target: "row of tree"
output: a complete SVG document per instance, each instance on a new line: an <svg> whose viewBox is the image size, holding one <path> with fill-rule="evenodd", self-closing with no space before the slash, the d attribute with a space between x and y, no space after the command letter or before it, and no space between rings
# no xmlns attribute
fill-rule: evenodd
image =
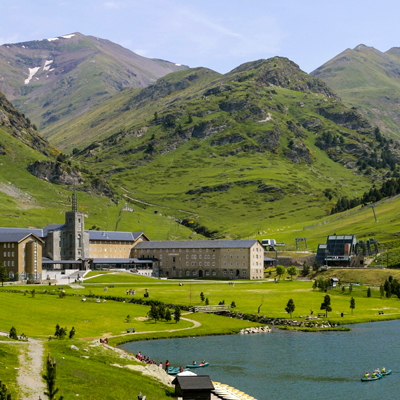
<svg viewBox="0 0 400 400"><path fill-rule="evenodd" d="M158 320L164 320L168 322L172 320L172 317L170 309L165 307L166 306L162 303L161 303L157 305L156 304L152 304L148 314L149 319L154 319L155 324ZM180 320L181 316L181 310L179 306L176 306L174 310L174 319L177 324Z"/></svg>

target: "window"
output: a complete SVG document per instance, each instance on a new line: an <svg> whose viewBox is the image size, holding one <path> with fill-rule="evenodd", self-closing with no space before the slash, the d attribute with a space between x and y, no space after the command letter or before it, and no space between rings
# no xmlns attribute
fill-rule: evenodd
<svg viewBox="0 0 400 400"><path fill-rule="evenodd" d="M14 243L12 243L12 248L14 248Z"/></svg>
<svg viewBox="0 0 400 400"><path fill-rule="evenodd" d="M192 274L194 276L198 275L197 274L197 271L193 271Z"/></svg>
<svg viewBox="0 0 400 400"><path fill-rule="evenodd" d="M10 243L8 243L8 248L10 248Z"/></svg>
<svg viewBox="0 0 400 400"><path fill-rule="evenodd" d="M212 265L215 266L215 262L213 262Z"/></svg>
<svg viewBox="0 0 400 400"><path fill-rule="evenodd" d="M82 247L81 240L81 234L78 234L77 241L78 239L78 247Z"/></svg>
<svg viewBox="0 0 400 400"><path fill-rule="evenodd" d="M6 248L6 243L4 243L3 247Z"/></svg>
<svg viewBox="0 0 400 400"><path fill-rule="evenodd" d="M202 266L202 262L199 262L199 266Z"/></svg>
<svg viewBox="0 0 400 400"><path fill-rule="evenodd" d="M187 269L185 273L187 277L188 276L190 275L190 271L188 270Z"/></svg>
<svg viewBox="0 0 400 400"><path fill-rule="evenodd" d="M12 252L12 257L14 257L14 252Z"/></svg>
<svg viewBox="0 0 400 400"><path fill-rule="evenodd" d="M212 272L213 277L214 276L216 276L216 271L214 269Z"/></svg>
<svg viewBox="0 0 400 400"><path fill-rule="evenodd" d="M207 276L209 276L209 271L207 269L205 272L206 277Z"/></svg>

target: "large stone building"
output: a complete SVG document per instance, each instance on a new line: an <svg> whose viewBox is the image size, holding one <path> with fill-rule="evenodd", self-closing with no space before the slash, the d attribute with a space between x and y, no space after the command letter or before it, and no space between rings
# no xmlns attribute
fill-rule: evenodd
<svg viewBox="0 0 400 400"><path fill-rule="evenodd" d="M184 277L199 278L242 279L264 279L264 249L258 240L200 240L198 241L159 241L139 242L134 245L131 252L131 257L141 260L148 259L153 261L153 275L161 277L174 278Z"/></svg>
<svg viewBox="0 0 400 400"><path fill-rule="evenodd" d="M146 275L152 275L152 262L148 260L147 262L131 259L130 254L131 248L140 241L149 241L148 237L142 232L122 232L85 230L84 213L77 211L76 195L73 194L72 211L65 212L65 223L49 225L42 229L26 228L10 228L0 227L0 245L5 246L0 260L7 268L10 279L33 279L40 280L42 276L42 265L45 265L45 269L61 268L84 269L100 266L134 268ZM31 246L35 245L35 262L33 272L30 261Z"/></svg>

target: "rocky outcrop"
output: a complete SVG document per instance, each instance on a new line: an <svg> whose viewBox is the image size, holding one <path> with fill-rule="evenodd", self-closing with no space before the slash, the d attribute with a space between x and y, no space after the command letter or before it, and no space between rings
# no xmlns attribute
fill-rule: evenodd
<svg viewBox="0 0 400 400"><path fill-rule="evenodd" d="M28 166L28 171L33 175L42 180L47 181L54 184L63 185L81 185L84 181L79 171L76 170L64 164L58 162L48 161L36 161Z"/></svg>
<svg viewBox="0 0 400 400"><path fill-rule="evenodd" d="M231 133L218 138L212 140L210 143L211 146L219 146L228 144L237 143L241 142L245 140L245 137L238 133Z"/></svg>
<svg viewBox="0 0 400 400"><path fill-rule="evenodd" d="M290 159L293 163L299 164L303 162L310 164L311 162L311 154L309 149L301 142L297 142L292 144L289 150L285 154L286 157Z"/></svg>

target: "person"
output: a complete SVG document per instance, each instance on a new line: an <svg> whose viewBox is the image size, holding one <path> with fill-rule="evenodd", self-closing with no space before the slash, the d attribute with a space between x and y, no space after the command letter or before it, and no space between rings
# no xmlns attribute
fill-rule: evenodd
<svg viewBox="0 0 400 400"><path fill-rule="evenodd" d="M368 379L370 378L369 374L367 371L365 374L365 378Z"/></svg>
<svg viewBox="0 0 400 400"><path fill-rule="evenodd" d="M376 371L377 374L381 375L382 374L380 370L379 371L379 367Z"/></svg>
<svg viewBox="0 0 400 400"><path fill-rule="evenodd" d="M179 372L183 372L184 370L182 366L179 367Z"/></svg>
<svg viewBox="0 0 400 400"><path fill-rule="evenodd" d="M382 372L383 374L387 372L386 371L385 367L382 367Z"/></svg>
<svg viewBox="0 0 400 400"><path fill-rule="evenodd" d="M164 363L160 362L159 366L162 370L163 368L163 364Z"/></svg>
<svg viewBox="0 0 400 400"><path fill-rule="evenodd" d="M314 310L310 309L310 314L313 315L313 311Z"/></svg>
<svg viewBox="0 0 400 400"><path fill-rule="evenodd" d="M196 361L194 359L193 364L194 365L196 365Z"/></svg>
<svg viewBox="0 0 400 400"><path fill-rule="evenodd" d="M372 378L376 378L376 374L375 371L373 371L372 376Z"/></svg>
<svg viewBox="0 0 400 400"><path fill-rule="evenodd" d="M165 371L168 372L168 369L170 364L168 358L165 363Z"/></svg>
<svg viewBox="0 0 400 400"><path fill-rule="evenodd" d="M201 364L205 364L207 362L204 360L202 360Z"/></svg>

